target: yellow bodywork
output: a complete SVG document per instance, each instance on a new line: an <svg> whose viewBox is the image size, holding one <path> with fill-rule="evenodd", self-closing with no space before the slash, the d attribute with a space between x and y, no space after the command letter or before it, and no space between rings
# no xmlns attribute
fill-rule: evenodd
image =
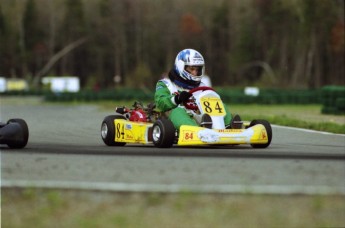
<svg viewBox="0 0 345 228"><path fill-rule="evenodd" d="M228 144L264 144L268 142L268 138L266 130L264 126L259 124L247 129L211 129L194 126L182 125L180 129L179 137L177 145L185 146L192 145ZM114 122L115 132L115 136L114 140L117 142L134 143L145 144L152 143L151 134L153 123L141 122L135 122L122 119L115 119Z"/></svg>
<svg viewBox="0 0 345 228"><path fill-rule="evenodd" d="M115 133L115 139L113 139L117 142L136 143L147 144L149 141L149 131L152 127L153 125L152 123L142 122L134 122L122 119L115 119L114 121Z"/></svg>
<svg viewBox="0 0 345 228"><path fill-rule="evenodd" d="M268 138L266 130L264 126L260 124L254 126L247 129L209 129L200 127L190 126L185 125L181 126L179 136L178 145L189 145L226 144L264 144L268 142Z"/></svg>

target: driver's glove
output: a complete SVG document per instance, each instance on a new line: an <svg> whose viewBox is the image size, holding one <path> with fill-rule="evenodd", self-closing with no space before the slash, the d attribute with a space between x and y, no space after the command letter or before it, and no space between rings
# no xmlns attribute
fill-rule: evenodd
<svg viewBox="0 0 345 228"><path fill-rule="evenodd" d="M175 94L174 100L176 104L179 104L188 100L192 95L192 94L186 91L182 91L182 92L176 95Z"/></svg>

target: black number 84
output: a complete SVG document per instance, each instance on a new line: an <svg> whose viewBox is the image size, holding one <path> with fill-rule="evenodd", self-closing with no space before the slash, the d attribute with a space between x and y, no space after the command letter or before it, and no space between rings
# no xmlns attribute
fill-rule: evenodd
<svg viewBox="0 0 345 228"><path fill-rule="evenodd" d="M203 103L205 112L210 113L214 112L213 111L212 106L211 108L211 103L208 101L204 101ZM219 103L220 102L216 102L214 105L214 110L218 111L218 113L223 113L223 109Z"/></svg>

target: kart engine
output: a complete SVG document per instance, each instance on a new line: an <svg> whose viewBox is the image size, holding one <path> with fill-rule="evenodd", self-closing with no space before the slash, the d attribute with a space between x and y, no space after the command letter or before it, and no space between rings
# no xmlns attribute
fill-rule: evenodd
<svg viewBox="0 0 345 228"><path fill-rule="evenodd" d="M117 112L124 115L125 117L131 121L138 122L146 122L148 121L148 117L144 109L143 105L139 102L135 102L133 106L134 107L130 109L123 106L124 107L116 107L115 110Z"/></svg>
<svg viewBox="0 0 345 228"><path fill-rule="evenodd" d="M131 121L140 122L147 122L147 118L146 113L142 110L144 109L135 109L130 112L130 116L129 120Z"/></svg>

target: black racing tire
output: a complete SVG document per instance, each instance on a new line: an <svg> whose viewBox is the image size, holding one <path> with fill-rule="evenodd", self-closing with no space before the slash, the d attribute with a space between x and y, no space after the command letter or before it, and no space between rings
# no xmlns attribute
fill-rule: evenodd
<svg viewBox="0 0 345 228"><path fill-rule="evenodd" d="M173 124L170 119L165 118L161 118L156 121L153 125L152 130L152 140L154 145L159 148L167 148L171 147L174 143L176 134L176 130Z"/></svg>
<svg viewBox="0 0 345 228"><path fill-rule="evenodd" d="M124 142L115 142L115 137L116 131L114 123L115 118L116 119L126 119L124 116L120 115L109 115L111 116L106 116L102 122L101 129L101 137L104 143L108 146L123 146L127 144Z"/></svg>
<svg viewBox="0 0 345 228"><path fill-rule="evenodd" d="M263 120L259 119L260 120L254 120L250 123L249 127L251 127L258 124L262 124L265 128L267 133L268 141L266 144L252 144L250 145L254 148L266 148L270 145L272 138L272 129L270 124L267 120Z"/></svg>
<svg viewBox="0 0 345 228"><path fill-rule="evenodd" d="M20 137L19 137L14 140L7 143L8 147L10 148L14 148L18 149L23 148L27 145L29 136L29 131L28 126L25 120L17 118L16 119L12 119L8 120L7 124L15 123L19 124L19 125L21 129L21 133Z"/></svg>

